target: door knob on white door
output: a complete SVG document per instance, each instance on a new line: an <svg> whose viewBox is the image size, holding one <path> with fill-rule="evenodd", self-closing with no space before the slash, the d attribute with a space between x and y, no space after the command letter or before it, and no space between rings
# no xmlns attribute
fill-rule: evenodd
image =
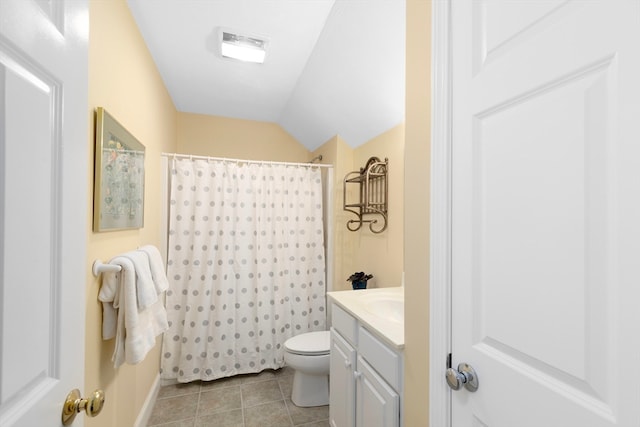
<svg viewBox="0 0 640 427"><path fill-rule="evenodd" d="M446 377L447 383L451 389L458 390L464 386L468 391L473 392L477 391L478 387L478 378L474 369L469 365L465 363L460 363L457 370L449 367L446 371Z"/></svg>
<svg viewBox="0 0 640 427"><path fill-rule="evenodd" d="M77 414L84 410L89 417L95 417L100 413L104 405L105 397L103 390L95 390L89 398L81 398L80 392L78 389L74 389L68 394L63 406L62 417L62 422L64 426L70 425Z"/></svg>

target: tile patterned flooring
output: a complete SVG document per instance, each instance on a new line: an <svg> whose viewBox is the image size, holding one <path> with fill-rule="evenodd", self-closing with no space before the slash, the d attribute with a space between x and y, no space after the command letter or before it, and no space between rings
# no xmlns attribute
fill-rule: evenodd
<svg viewBox="0 0 640 427"><path fill-rule="evenodd" d="M256 374L241 375L208 382L197 382L164 386L160 390L147 427L292 427L296 426L313 427L329 427L329 406L301 408L294 405L290 399L293 376L293 370L286 367L276 371L269 370Z"/></svg>

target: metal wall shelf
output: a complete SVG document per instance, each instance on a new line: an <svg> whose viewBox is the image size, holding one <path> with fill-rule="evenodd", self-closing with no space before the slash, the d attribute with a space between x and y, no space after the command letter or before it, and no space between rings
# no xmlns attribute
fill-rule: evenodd
<svg viewBox="0 0 640 427"><path fill-rule="evenodd" d="M343 182L343 209L356 215L357 219L347 221L347 228L351 231L358 231L364 223L368 223L370 230L374 233L380 233L386 229L387 225L388 195L388 158L383 161L376 157L371 157L363 168L358 171L351 172L346 175ZM352 191L352 186L359 186L356 190ZM358 196L355 196L356 191Z"/></svg>

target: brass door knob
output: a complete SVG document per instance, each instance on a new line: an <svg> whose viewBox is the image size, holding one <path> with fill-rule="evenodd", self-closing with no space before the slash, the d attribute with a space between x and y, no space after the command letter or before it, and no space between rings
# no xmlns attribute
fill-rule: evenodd
<svg viewBox="0 0 640 427"><path fill-rule="evenodd" d="M77 389L73 389L67 396L63 406L62 417L62 422L64 426L70 425L74 420L77 414L84 410L88 416L93 417L97 416L101 411L104 405L105 397L103 390L96 390L87 398L81 398L80 391Z"/></svg>

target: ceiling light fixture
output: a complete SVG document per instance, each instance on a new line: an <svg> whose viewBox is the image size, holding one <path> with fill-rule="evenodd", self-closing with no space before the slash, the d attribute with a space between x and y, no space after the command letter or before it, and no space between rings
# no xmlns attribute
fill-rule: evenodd
<svg viewBox="0 0 640 427"><path fill-rule="evenodd" d="M223 57L249 62L260 63L264 62L266 55L267 40L261 39L256 37L237 34L226 31L222 31L221 44L221 52Z"/></svg>

